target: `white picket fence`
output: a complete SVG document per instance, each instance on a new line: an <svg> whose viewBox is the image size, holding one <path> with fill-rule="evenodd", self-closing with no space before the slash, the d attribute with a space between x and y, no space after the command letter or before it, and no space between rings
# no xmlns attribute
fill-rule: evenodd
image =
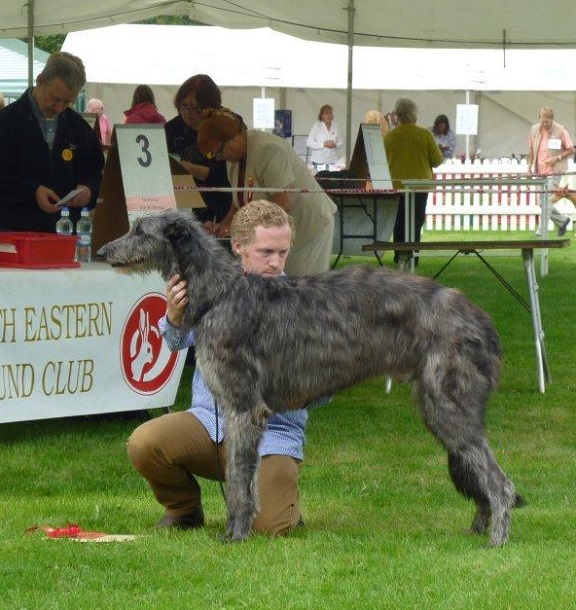
<svg viewBox="0 0 576 610"><path fill-rule="evenodd" d="M515 159L500 159L491 161L462 162L458 160L448 161L434 171L437 187L428 195L425 230L464 231L535 231L539 223L542 187L527 184L528 168L526 162L520 162ZM576 220L576 210L570 201L563 200L557 204L561 211L571 217L573 226ZM574 164L570 160L568 179L569 186L573 190L576 177L573 173L575 169ZM486 185L491 180L495 181L499 179L507 183L500 185ZM549 229L553 230L553 225L549 222ZM450 184L451 180L459 185ZM519 177L518 184L513 183Z"/></svg>

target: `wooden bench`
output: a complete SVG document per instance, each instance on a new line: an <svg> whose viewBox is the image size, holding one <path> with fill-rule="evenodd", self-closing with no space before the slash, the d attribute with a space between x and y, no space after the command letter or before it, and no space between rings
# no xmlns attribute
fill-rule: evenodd
<svg viewBox="0 0 576 610"><path fill-rule="evenodd" d="M472 253L479 250L489 250L528 249L532 250L537 249L560 248L567 247L570 243L570 239L563 239L547 240L538 239L534 240L486 240L462 241L406 242L376 242L362 246L363 251L401 251L405 252L426 251L452 251L456 250L459 253Z"/></svg>
<svg viewBox="0 0 576 610"><path fill-rule="evenodd" d="M563 248L571 244L569 239L544 240L491 240L469 241L409 242L404 243L396 242L376 242L362 246L362 251L375 253L387 251L405 252L411 254L424 251L444 251L453 252L451 257L434 276L435 280L459 254L469 255L473 254L480 259L483 263L498 280L531 315L535 348L539 391L544 394L546 383L551 383L551 376L548 364L545 346L538 292L538 287L534 263L534 249ZM486 250L517 250L521 251L526 273L530 303L528 303L518 292L487 260L481 253ZM406 267L406 259L400 267ZM412 271L415 265L410 264Z"/></svg>

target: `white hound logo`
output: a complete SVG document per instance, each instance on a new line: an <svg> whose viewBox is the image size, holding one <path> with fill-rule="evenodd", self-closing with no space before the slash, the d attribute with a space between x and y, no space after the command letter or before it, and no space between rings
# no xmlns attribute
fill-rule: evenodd
<svg viewBox="0 0 576 610"><path fill-rule="evenodd" d="M123 374L128 384L139 393L149 394L157 392L166 384L172 373L179 356L178 352L171 352L162 339L158 326L158 321L165 311L166 301L164 296L155 293L144 296L133 308L126 320L122 337L121 353Z"/></svg>
<svg viewBox="0 0 576 610"><path fill-rule="evenodd" d="M130 364L133 380L142 381L143 377L143 372L145 365L150 364L153 359L152 348L148 340L150 331L149 314L142 308L140 311L140 320L138 330L133 333L130 343L130 356L131 360Z"/></svg>

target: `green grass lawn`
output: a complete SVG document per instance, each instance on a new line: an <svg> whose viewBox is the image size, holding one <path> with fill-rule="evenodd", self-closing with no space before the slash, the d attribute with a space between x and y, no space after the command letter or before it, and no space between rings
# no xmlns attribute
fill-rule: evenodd
<svg viewBox="0 0 576 610"><path fill-rule="evenodd" d="M0 608L10 610L253 609L352 610L364 609L537 610L575 607L576 571L575 449L576 429L576 315L574 247L550 251L550 274L539 280L542 314L553 381L544 395L538 393L531 318L478 260L456 259L441 277L441 283L461 289L492 316L505 346L501 386L490 401L486 425L492 450L529 505L513 514L510 542L501 549L487 549L487 538L466 533L474 512L472 505L456 494L448 477L445 454L425 430L411 402L409 387L396 383L388 395L380 378L339 393L330 405L312 412L300 488L306 526L284 539L253 537L243 544L224 544L218 540L224 529L225 509L217 484L207 483L203 486L207 526L201 531L170 533L153 531L162 511L127 460L124 441L140 422L136 417L86 417L0 425L0 483L1 531ZM70 520L90 530L139 535L135 542L98 544L46 539L42 533L24 533L31 524L63 526ZM519 253L489 259L524 296L527 287ZM175 408L188 408L191 369L185 370ZM426 257L420 262L418 273L432 276L445 259ZM344 258L341 264L374 263L374 258ZM454 235L428 232L424 239L454 239ZM494 234L466 234L470 239L495 238ZM532 237L515 233L502 238Z"/></svg>

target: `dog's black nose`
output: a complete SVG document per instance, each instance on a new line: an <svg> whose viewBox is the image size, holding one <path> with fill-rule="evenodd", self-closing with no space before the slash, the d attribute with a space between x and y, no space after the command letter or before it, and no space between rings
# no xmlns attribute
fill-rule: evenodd
<svg viewBox="0 0 576 610"><path fill-rule="evenodd" d="M105 246L104 246L100 248L96 253L97 258L102 261L106 261L106 255Z"/></svg>

